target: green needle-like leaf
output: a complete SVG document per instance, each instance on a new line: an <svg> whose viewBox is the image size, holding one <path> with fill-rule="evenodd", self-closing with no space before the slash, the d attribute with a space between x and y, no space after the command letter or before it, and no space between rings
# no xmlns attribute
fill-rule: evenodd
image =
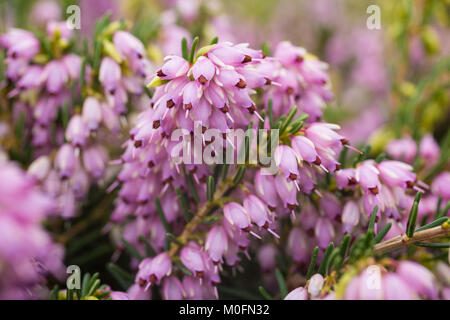
<svg viewBox="0 0 450 320"><path fill-rule="evenodd" d="M189 57L188 46L187 39L185 38L183 38L181 43L182 49L182 57L187 61L189 61Z"/></svg>
<svg viewBox="0 0 450 320"><path fill-rule="evenodd" d="M310 264L307 272L306 279L309 280L313 274L315 267L319 250L320 249L316 246L313 251L313 252Z"/></svg>
<svg viewBox="0 0 450 320"><path fill-rule="evenodd" d="M421 231L435 227L439 226L446 222L449 219L446 217L442 217L440 218L439 218L430 223L416 229L415 232Z"/></svg>
<svg viewBox="0 0 450 320"><path fill-rule="evenodd" d="M89 282L91 277L89 273L86 273L83 278L82 282L81 293L81 297L85 297L87 292L89 288L88 287Z"/></svg>
<svg viewBox="0 0 450 320"><path fill-rule="evenodd" d="M450 247L450 243L424 243L418 242L420 243L415 243L416 246L432 248L448 248Z"/></svg>
<svg viewBox="0 0 450 320"><path fill-rule="evenodd" d="M213 176L208 176L207 181L207 200L209 201L213 201L215 189L215 184Z"/></svg>
<svg viewBox="0 0 450 320"><path fill-rule="evenodd" d="M374 241L376 243L377 243L381 242L389 231L392 226L392 225L391 221L390 223L386 224L380 232L375 236Z"/></svg>
<svg viewBox="0 0 450 320"><path fill-rule="evenodd" d="M211 40L210 45L214 45L218 43L219 39L217 36L215 37Z"/></svg>
<svg viewBox="0 0 450 320"><path fill-rule="evenodd" d="M266 300L273 300L272 296L263 288L265 287L259 286L258 289L260 293L264 298Z"/></svg>
<svg viewBox="0 0 450 320"><path fill-rule="evenodd" d="M418 207L421 197L422 192L418 191L416 195L409 215L406 230L406 235L410 238L412 238L414 234L416 226L417 220L418 211Z"/></svg>
<svg viewBox="0 0 450 320"><path fill-rule="evenodd" d="M319 266L318 273L325 277L326 274L326 269L328 262L328 260L334 248L334 244L332 241L327 248L325 252L322 260Z"/></svg>
<svg viewBox="0 0 450 320"><path fill-rule="evenodd" d="M373 210L371 215L367 232L369 234L374 234L374 227L378 210L378 205L376 205Z"/></svg>
<svg viewBox="0 0 450 320"><path fill-rule="evenodd" d="M199 41L199 38L197 37L195 37L192 44L190 53L189 58L189 63L193 63L195 55L195 51Z"/></svg>
<svg viewBox="0 0 450 320"><path fill-rule="evenodd" d="M288 292L287 291L287 287L283 276L281 272L277 267L275 270L275 274L278 285L280 290L281 298L284 299Z"/></svg>

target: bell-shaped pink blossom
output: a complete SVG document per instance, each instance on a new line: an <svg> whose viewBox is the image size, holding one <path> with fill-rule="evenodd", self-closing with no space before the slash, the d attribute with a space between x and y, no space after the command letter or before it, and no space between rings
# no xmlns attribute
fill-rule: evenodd
<svg viewBox="0 0 450 320"><path fill-rule="evenodd" d="M324 217L320 217L317 221L315 227L315 235L317 239L319 247L322 248L326 248L333 239L335 235L334 227L329 219Z"/></svg>
<svg viewBox="0 0 450 320"><path fill-rule="evenodd" d="M94 131L98 129L100 121L102 120L102 114L101 110L100 103L97 99L92 97L87 97L89 98L86 98L83 104L82 117L83 120L86 124L89 130Z"/></svg>
<svg viewBox="0 0 450 320"><path fill-rule="evenodd" d="M274 157L276 165L278 166L285 177L293 181L297 179L299 175L298 166L298 161L297 156L294 150L288 146L284 145L279 145L275 150Z"/></svg>
<svg viewBox="0 0 450 320"><path fill-rule="evenodd" d="M320 165L321 161L317 153L314 145L312 141L307 138L303 136L296 136L291 139L291 141L292 147L297 154L299 159L307 162L317 164L315 165Z"/></svg>
<svg viewBox="0 0 450 320"><path fill-rule="evenodd" d="M116 90L118 85L121 78L121 70L119 65L113 59L109 57L103 58L100 66L99 75L99 79L105 90L111 94L114 94L115 90Z"/></svg>
<svg viewBox="0 0 450 320"><path fill-rule="evenodd" d="M89 135L89 131L85 123L80 115L74 115L69 122L68 126L67 127L65 135L67 140L72 143L72 145L76 147L80 147L84 146Z"/></svg>
<svg viewBox="0 0 450 320"><path fill-rule="evenodd" d="M59 150L56 156L55 165L62 180L63 179L67 179L71 177L74 172L76 166L77 160L74 149L73 149L72 145L68 144L64 144Z"/></svg>
<svg viewBox="0 0 450 320"><path fill-rule="evenodd" d="M425 165L429 166L434 164L439 160L440 154L440 150L439 146L431 134L426 134L422 139L420 143L419 149L419 153L422 158L423 158Z"/></svg>
<svg viewBox="0 0 450 320"><path fill-rule="evenodd" d="M407 283L409 287L420 295L425 297L429 299L438 299L438 294L435 281L436 281L434 276L428 269L421 265L417 263L409 261L403 261L399 263L397 269L397 273L401 278L401 279Z"/></svg>
<svg viewBox="0 0 450 320"><path fill-rule="evenodd" d="M244 231L249 232L251 229L251 221L245 208L239 204L234 202L231 202L224 205L223 209L224 213L224 217L230 224L232 226Z"/></svg>
<svg viewBox="0 0 450 320"><path fill-rule="evenodd" d="M207 57L203 56L200 56L192 67L192 74L195 80L197 80L199 84L204 85L208 83L214 76L216 71L216 67L214 65Z"/></svg>
<svg viewBox="0 0 450 320"><path fill-rule="evenodd" d="M214 264L223 263L223 254L227 251L228 245L228 240L225 232L222 226L215 226L209 231L205 241L205 250L208 254Z"/></svg>
<svg viewBox="0 0 450 320"><path fill-rule="evenodd" d="M186 74L189 69L189 64L186 60L181 57L177 56L169 56L162 67L157 73L157 74L161 79L168 80L174 79L181 76Z"/></svg>
<svg viewBox="0 0 450 320"><path fill-rule="evenodd" d="M400 187L404 189L408 188L412 188L416 179L416 175L412 172L413 168L409 165L405 163L398 161L394 161L386 160L388 161L383 161L377 165L381 178L383 182L390 186L395 186Z"/></svg>
<svg viewBox="0 0 450 320"><path fill-rule="evenodd" d="M288 293L284 299L285 300L308 300L308 291L303 287L299 287L295 289Z"/></svg>
<svg viewBox="0 0 450 320"><path fill-rule="evenodd" d="M356 202L351 200L345 203L343 210L341 220L343 225L343 229L344 233L351 233L352 229L356 226L357 226L359 222L360 214L358 206Z"/></svg>

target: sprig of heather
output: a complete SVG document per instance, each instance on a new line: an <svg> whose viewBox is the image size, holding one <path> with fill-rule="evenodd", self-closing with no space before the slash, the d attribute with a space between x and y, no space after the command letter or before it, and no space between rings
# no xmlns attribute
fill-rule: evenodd
<svg viewBox="0 0 450 320"><path fill-rule="evenodd" d="M293 218L303 205L298 202L298 195L303 194L306 198L314 190L317 197L322 197L317 184L328 174L341 169L337 157L344 146L349 146L347 139L336 132L340 127L331 124L314 122L303 124L307 117L293 108L288 115L279 119L275 125L283 132L281 145L274 150L273 156L280 170L275 176L267 175L266 168L251 165L211 167L205 164L177 164L173 162L175 144L170 138L173 130L182 128L187 136L192 136L197 128L203 147L213 142L205 134L208 129L218 129L225 139L229 130L260 125L271 128L266 110L258 110L257 90L269 91L277 84L260 70L264 65L278 61L244 45L220 43L199 49L196 55L191 52L193 60L189 61L189 54L167 57L164 64L156 73L149 86L156 88L150 108L142 112L125 145L126 149L120 160L124 164L116 183L121 185L118 202L112 216L113 223L125 223L124 241L118 245L124 249L130 244L143 256L149 243L158 255L140 261L133 259L132 266L138 270L135 282L144 293L151 286L162 286L163 297L189 297L183 283L196 283L205 289L200 297L217 297L216 285L220 283L220 271L223 265L238 267L241 252L248 257L249 235L259 239L266 234L279 239L280 226L279 219L291 214ZM329 221L321 217L315 227L318 239L328 240ZM231 144L237 153L239 147L226 138L223 147ZM226 172L218 179L221 169L234 173L230 178ZM220 145L214 152L222 152ZM185 280L181 281L177 276L183 275ZM294 89L302 85L296 82Z"/></svg>
<svg viewBox="0 0 450 320"><path fill-rule="evenodd" d="M145 98L145 81L151 71L152 66L145 56L145 48L141 42L124 29L125 25L118 22L111 22L107 16L97 23L92 55L85 51L82 57L71 52L72 30L67 29L65 22L58 23L48 22L46 37L40 40L27 31L13 30L2 37L2 44L7 50L7 63L9 84L7 88L9 98L14 99L14 112L26 112L26 118L32 128L30 133L35 159L28 170L41 182L44 191L55 199L60 205L60 214L64 217L72 217L77 211L77 201L82 200L91 186L105 176L110 154L103 144L111 142L107 132L118 134L125 119L128 103L139 105L140 100ZM16 45L14 39L25 36L30 47L23 48ZM22 103L31 93L35 97L32 101ZM16 63L24 63L23 68L16 70Z"/></svg>

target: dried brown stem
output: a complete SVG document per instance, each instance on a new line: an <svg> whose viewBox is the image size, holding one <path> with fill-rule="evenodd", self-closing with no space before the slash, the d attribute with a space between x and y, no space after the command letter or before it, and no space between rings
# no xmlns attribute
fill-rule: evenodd
<svg viewBox="0 0 450 320"><path fill-rule="evenodd" d="M429 242L434 239L442 237L450 236L450 228L447 224L443 224L443 225L421 231L415 232L412 238L407 239L407 235L403 234L388 240L375 245L374 250L374 254L382 254L390 252L400 248L405 247L418 242Z"/></svg>

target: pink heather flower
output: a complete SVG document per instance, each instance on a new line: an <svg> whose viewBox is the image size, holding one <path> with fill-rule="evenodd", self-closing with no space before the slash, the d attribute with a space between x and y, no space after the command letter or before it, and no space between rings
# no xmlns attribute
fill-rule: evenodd
<svg viewBox="0 0 450 320"><path fill-rule="evenodd" d="M434 194L438 196L440 196L446 201L450 200L450 187L449 189L450 181L450 172L446 171L441 173L434 179L431 187Z"/></svg>
<svg viewBox="0 0 450 320"><path fill-rule="evenodd" d="M258 251L257 256L258 262L263 272L270 272L274 270L276 268L277 264L276 257L277 251L277 247L272 244L264 244Z"/></svg>
<svg viewBox="0 0 450 320"><path fill-rule="evenodd" d="M399 263L397 268L397 272L403 281L407 283L409 287L420 295L425 297L429 299L437 299L438 295L435 282L435 278L431 272L423 266L417 263L408 261L403 261Z"/></svg>
<svg viewBox="0 0 450 320"><path fill-rule="evenodd" d="M55 166L58 171L59 175L62 179L69 179L73 174L77 164L78 160L75 155L75 151L71 144L64 144L58 151L55 161Z"/></svg>
<svg viewBox="0 0 450 320"><path fill-rule="evenodd" d="M44 69L40 66L35 66L33 65L26 69L22 77L18 80L17 85L18 89L22 91L33 88L37 88L41 85L42 81L42 77L41 77L43 70Z"/></svg>
<svg viewBox="0 0 450 320"><path fill-rule="evenodd" d="M396 140L391 140L386 147L387 154L393 158L397 160L404 161L408 163L412 163L417 153L417 145L415 141L409 137L404 138Z"/></svg>
<svg viewBox="0 0 450 320"><path fill-rule="evenodd" d="M203 258L202 253L196 244L191 242L186 246L182 248L180 256L182 262L195 276L199 278L203 278L205 274L206 269Z"/></svg>
<svg viewBox="0 0 450 320"><path fill-rule="evenodd" d="M439 146L431 134L426 134L422 139L420 143L419 149L419 153L420 155L423 159L426 166L430 166L434 164L439 160L440 154L440 150Z"/></svg>
<svg viewBox="0 0 450 320"><path fill-rule="evenodd" d="M205 250L208 254L214 264L223 263L223 254L227 251L228 247L228 240L225 231L222 226L214 226L209 232L206 238L205 243Z"/></svg>
<svg viewBox="0 0 450 320"><path fill-rule="evenodd" d="M308 162L312 164L313 163L317 165L320 165L321 161L317 153L313 142L307 138L303 136L296 136L291 139L292 147L295 151L299 160Z"/></svg>
<svg viewBox="0 0 450 320"><path fill-rule="evenodd" d="M91 97L87 97L83 103L82 118L85 123L90 131L95 131L97 130L102 119L102 115L100 106L100 102L95 98Z"/></svg>
<svg viewBox="0 0 450 320"><path fill-rule="evenodd" d="M393 273L389 273L384 275L382 279L383 297L387 300L412 300L416 298L411 290L405 282L399 275Z"/></svg>
<svg viewBox="0 0 450 320"><path fill-rule="evenodd" d="M276 149L274 155L275 162L277 166L278 166L285 177L285 178L295 182L299 174L298 167L298 162L297 156L294 150L288 146L283 145L279 145Z"/></svg>
<svg viewBox="0 0 450 320"><path fill-rule="evenodd" d="M342 215L342 219L343 229L344 233L351 233L352 229L356 226L358 225L359 221L360 214L358 206L356 202L352 201L348 201L345 205L343 209Z"/></svg>
<svg viewBox="0 0 450 320"><path fill-rule="evenodd" d="M400 187L404 189L408 188L412 188L416 179L416 175L412 172L413 168L409 165L405 163L398 161L383 161L377 165L377 167L381 178L383 182L390 186L395 187L395 186Z"/></svg>
<svg viewBox="0 0 450 320"><path fill-rule="evenodd" d="M317 297L320 293L324 284L324 279L322 275L320 274L314 274L310 279L308 283L308 292L312 298Z"/></svg>
<svg viewBox="0 0 450 320"><path fill-rule="evenodd" d="M69 77L73 80L78 80L80 75L81 66L82 60L80 56L73 54L67 54L62 58L62 62L67 70Z"/></svg>
<svg viewBox="0 0 450 320"><path fill-rule="evenodd" d="M166 59L165 63L162 67L157 73L157 74L161 79L166 80L171 80L181 76L185 74L189 69L189 64L186 60L181 57L177 56L168 56Z"/></svg>
<svg viewBox="0 0 450 320"><path fill-rule="evenodd" d="M324 217L320 217L317 221L315 227L315 235L317 239L319 247L324 249L325 248L326 248L333 239L335 235L335 233L333 225L329 219Z"/></svg>
<svg viewBox="0 0 450 320"><path fill-rule="evenodd" d="M36 179L38 181L43 181L46 177L48 174L51 168L51 162L49 157L45 155L44 155L35 159L29 166L27 171L29 175Z"/></svg>
<svg viewBox="0 0 450 320"><path fill-rule="evenodd" d="M214 64L209 59L204 56L200 56L197 60L195 64L193 65L192 70L192 74L194 78L200 85L204 85L209 83L209 82L214 76L216 72L216 68ZM220 77L223 73L227 71L228 70L224 70L221 74L217 75ZM238 78L237 81L233 83L238 85L239 80ZM185 64L182 65L185 66Z"/></svg>
<svg viewBox="0 0 450 320"><path fill-rule="evenodd" d="M308 300L308 292L305 288L301 287L299 287L289 292L289 294L283 299L286 300Z"/></svg>
<svg viewBox="0 0 450 320"><path fill-rule="evenodd" d="M89 131L87 126L80 115L74 115L69 122L65 133L67 141L71 142L74 147L82 147L84 146L89 135Z"/></svg>
<svg viewBox="0 0 450 320"><path fill-rule="evenodd" d="M342 189L347 188L352 188L357 184L355 169L351 168L347 169L344 169L337 171L335 175L337 186Z"/></svg>
<svg viewBox="0 0 450 320"><path fill-rule="evenodd" d="M178 278L174 276L169 276L171 277L167 277L163 280L162 289L163 298L166 300L182 300L185 294L184 293L183 285L182 284Z"/></svg>
<svg viewBox="0 0 450 320"><path fill-rule="evenodd" d="M379 171L376 167L374 161L368 160L360 163L356 169L356 173L355 177L358 182L362 188L366 191L370 191L373 195L377 195L379 193L381 186L379 179Z"/></svg>
<svg viewBox="0 0 450 320"><path fill-rule="evenodd" d="M107 162L108 160L108 156L106 150L102 146L98 145L96 146L91 146L83 150L82 156L84 168L92 175L94 179L98 179L102 177L106 169Z"/></svg>
<svg viewBox="0 0 450 320"><path fill-rule="evenodd" d="M42 76L43 81L45 81L47 91L51 94L56 94L60 92L68 80L69 76L68 72L64 64L61 61L55 60L48 63L45 67Z"/></svg>
<svg viewBox="0 0 450 320"><path fill-rule="evenodd" d="M100 66L99 75L99 79L105 90L110 94L114 94L117 87L122 76L120 66L112 58L108 57L104 57Z"/></svg>
<svg viewBox="0 0 450 320"><path fill-rule="evenodd" d="M142 59L145 54L145 49L143 44L136 38L128 32L124 31L116 31L113 37L113 42L116 48L125 60L127 59L133 62L137 59Z"/></svg>
<svg viewBox="0 0 450 320"><path fill-rule="evenodd" d="M202 300L205 292L204 287L198 280L193 277L189 276L184 276L182 280L183 287L185 294L185 298L189 300Z"/></svg>
<svg viewBox="0 0 450 320"><path fill-rule="evenodd" d="M0 37L0 46L6 49L8 57L14 60L18 60L18 59L27 61L32 59L40 50L40 44L37 38L31 33L27 31L19 29L11 29L9 32L1 36Z"/></svg>
<svg viewBox="0 0 450 320"><path fill-rule="evenodd" d="M251 231L251 221L247 211L239 204L234 202L230 202L223 206L224 217L229 224L234 228L238 228L240 230L247 232Z"/></svg>
<svg viewBox="0 0 450 320"><path fill-rule="evenodd" d="M248 212L249 216L253 223L255 223L258 227L263 228L268 228L270 223L266 207L264 203L257 197L253 195L249 195L249 196L245 198L243 202L245 210Z"/></svg>
<svg viewBox="0 0 450 320"><path fill-rule="evenodd" d="M298 228L292 228L289 234L288 241L288 251L295 263L300 264L305 264L305 265L309 262L310 256L310 241L306 233L302 229Z"/></svg>
<svg viewBox="0 0 450 320"><path fill-rule="evenodd" d="M172 268L172 264L170 258L166 252L164 252L159 254L153 258L147 258L141 261L139 265L139 271L137 277L138 283L142 286L148 282L148 286L152 284L159 284L162 278L166 276L170 275Z"/></svg>
<svg viewBox="0 0 450 320"><path fill-rule="evenodd" d="M335 195L329 192L324 192L321 199L320 200L319 205L320 203L320 208L330 219L339 220L339 219L342 214L342 209L339 201Z"/></svg>
<svg viewBox="0 0 450 320"><path fill-rule="evenodd" d="M50 21L57 21L61 19L61 8L59 4L55 1L49 0L40 1L35 4L32 9L31 16L33 22L39 25L43 26Z"/></svg>
<svg viewBox="0 0 450 320"><path fill-rule="evenodd" d="M265 79L267 84L274 82L278 86L273 86L265 95L266 106L269 99L273 100L273 109L276 116L286 113L291 106L295 105L299 106L299 112L304 112L310 115L309 121L313 122L318 120L322 115L322 110L326 104L333 96L330 89L329 80L328 76L326 72L328 65L307 54L306 50L302 48L293 46L290 42L282 42L277 45L275 51L274 58L267 59L267 63L262 64L257 68L265 75Z"/></svg>
<svg viewBox="0 0 450 320"><path fill-rule="evenodd" d="M264 169L261 169L256 173L255 178L255 185L256 191L260 197L265 202L270 210L273 211L278 207L278 201L277 192L275 186L274 177L269 174L264 174Z"/></svg>
<svg viewBox="0 0 450 320"><path fill-rule="evenodd" d="M281 175L277 175L275 179L275 183L276 191L283 204L283 207L289 209L292 214L298 205L297 194L297 190L295 185L293 181L289 181Z"/></svg>
<svg viewBox="0 0 450 320"><path fill-rule="evenodd" d="M306 137L313 142L324 167L332 172L340 168L340 163L335 159L338 157L343 145L347 145L348 141L342 136L333 131L341 128L337 125L325 123L312 123L305 131Z"/></svg>

